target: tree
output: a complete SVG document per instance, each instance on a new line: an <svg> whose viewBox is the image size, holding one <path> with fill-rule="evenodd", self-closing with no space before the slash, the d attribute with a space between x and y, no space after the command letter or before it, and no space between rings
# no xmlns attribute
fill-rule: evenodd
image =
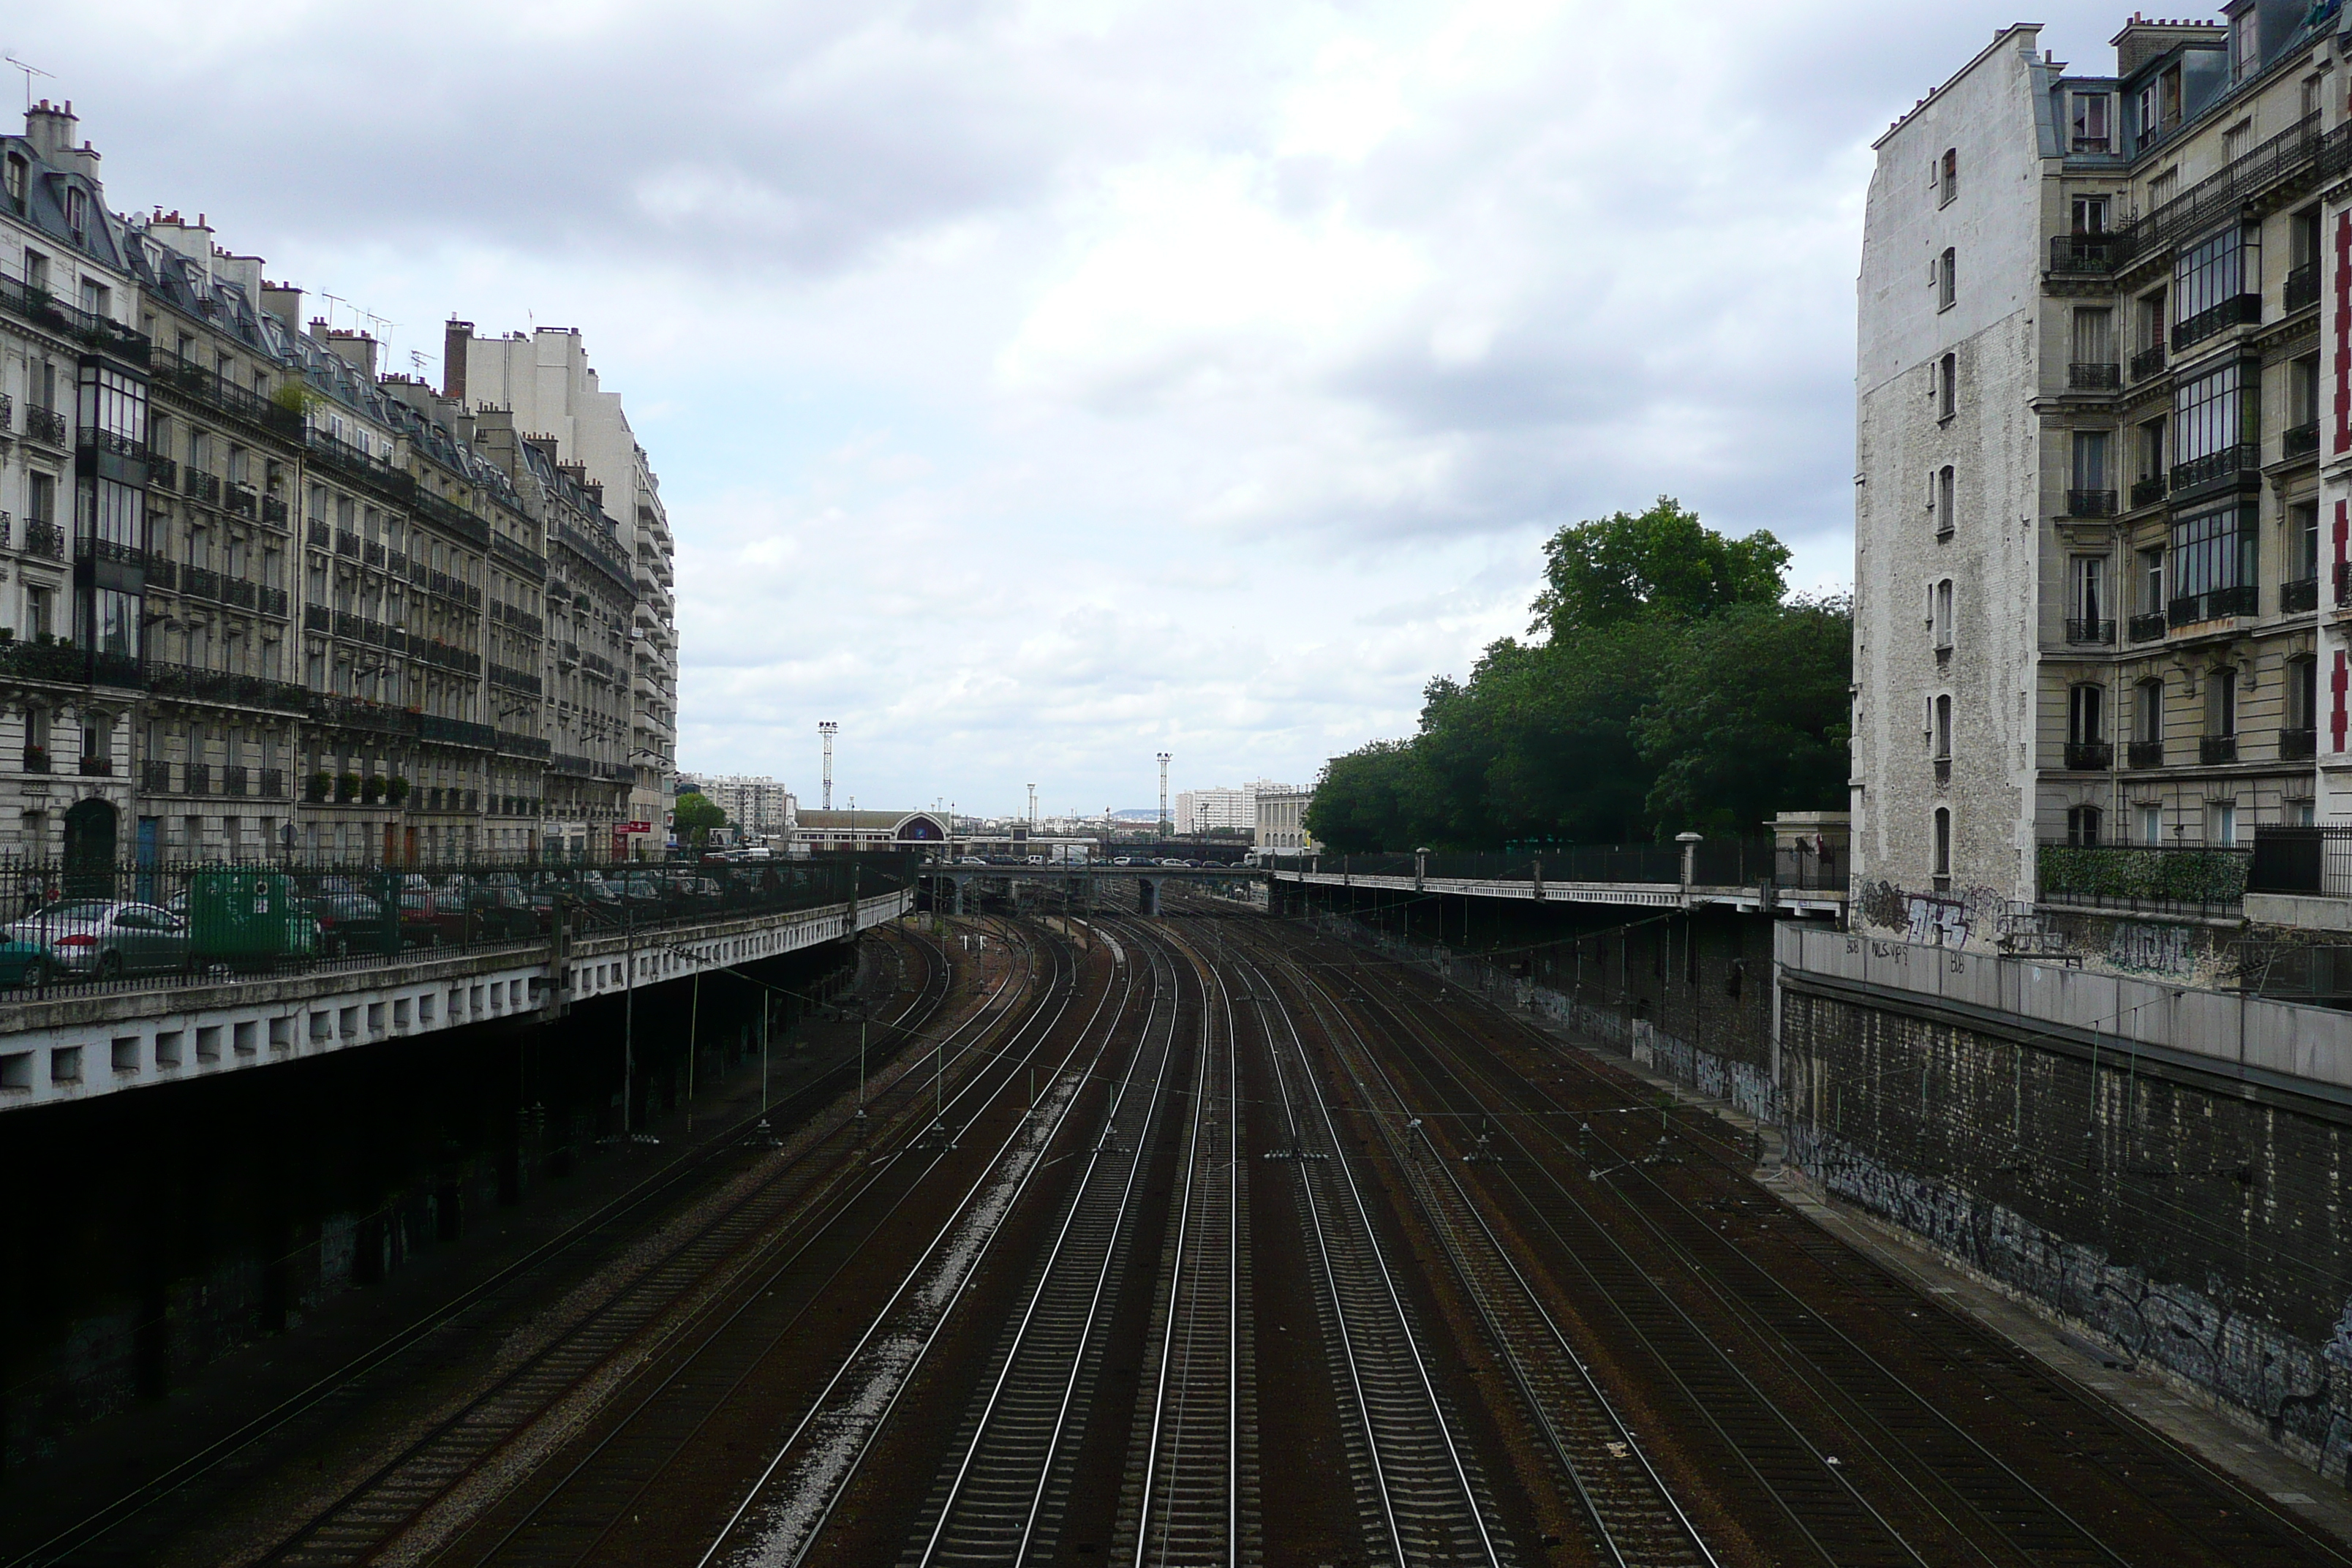
<svg viewBox="0 0 2352 1568"><path fill-rule="evenodd" d="M1409 846L1412 836L1404 806L1412 763L1412 742L1378 740L1326 763L1304 817L1307 833L1331 851L1344 854Z"/></svg>
<svg viewBox="0 0 2352 1568"><path fill-rule="evenodd" d="M1752 836L1778 810L1842 810L1848 796L1853 620L1851 599L1830 598L1742 606L1683 628L1654 698L1634 725L1642 755L1656 771L1645 804L1664 826Z"/></svg>
<svg viewBox="0 0 2352 1568"><path fill-rule="evenodd" d="M1736 539L1713 531L1671 498L1661 496L1652 509L1639 515L1623 513L1561 528L1546 544L1545 585L1530 606L1536 617L1531 628L1558 641L1648 616L1680 620L1703 618L1735 605L1778 602L1790 552L1766 531Z"/></svg>
<svg viewBox="0 0 2352 1568"><path fill-rule="evenodd" d="M676 828L695 847L701 847L707 841L709 829L727 826L727 819L724 810L698 791L677 795L673 807Z"/></svg>

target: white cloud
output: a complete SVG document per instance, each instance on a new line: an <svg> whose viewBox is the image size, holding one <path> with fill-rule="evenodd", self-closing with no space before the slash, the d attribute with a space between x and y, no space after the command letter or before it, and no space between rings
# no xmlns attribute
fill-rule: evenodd
<svg viewBox="0 0 2352 1568"><path fill-rule="evenodd" d="M1869 140L2011 18L1972 5L1920 13L1823 0L1778 6L1235 0L958 3L336 6L233 3L197 14L138 0L95 0L18 16L12 44L77 101L118 205L209 211L225 244L394 321L394 363L437 360L440 321L577 325L656 459L679 535L686 762L813 784L817 719L842 722L838 794L1009 808L1034 778L1049 805L1141 805L1153 797L1152 752L1175 751L1178 786L1267 775L1304 779L1332 752L1411 728L1423 682L1523 627L1547 531L1672 492L1723 528L1769 527L1795 546L1801 587L1849 575L1853 276ZM2087 65L2122 12L2067 0L2045 39Z"/></svg>

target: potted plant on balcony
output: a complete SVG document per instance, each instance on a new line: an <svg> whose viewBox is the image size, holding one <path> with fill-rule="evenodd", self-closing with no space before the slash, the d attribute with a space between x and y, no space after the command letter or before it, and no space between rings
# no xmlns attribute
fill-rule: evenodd
<svg viewBox="0 0 2352 1568"><path fill-rule="evenodd" d="M402 805L411 790L410 783L404 777L393 776L386 782L385 794L388 803L395 807Z"/></svg>
<svg viewBox="0 0 2352 1568"><path fill-rule="evenodd" d="M49 771L47 752L45 746L28 743L23 749L23 761L25 772L44 773Z"/></svg>
<svg viewBox="0 0 2352 1568"><path fill-rule="evenodd" d="M336 796L339 803L348 803L357 799L362 786L360 775L353 772L345 772L337 780Z"/></svg>
<svg viewBox="0 0 2352 1568"><path fill-rule="evenodd" d="M328 799L333 786L333 777L331 773L323 770L313 773L309 782L307 797L310 802L322 803Z"/></svg>
<svg viewBox="0 0 2352 1568"><path fill-rule="evenodd" d="M385 784L384 776L378 774L371 774L364 778L362 788L362 803L372 805L380 802L383 797Z"/></svg>

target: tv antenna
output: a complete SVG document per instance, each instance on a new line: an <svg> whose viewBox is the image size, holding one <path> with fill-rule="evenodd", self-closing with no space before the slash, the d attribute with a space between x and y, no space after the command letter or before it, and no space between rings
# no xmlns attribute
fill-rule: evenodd
<svg viewBox="0 0 2352 1568"><path fill-rule="evenodd" d="M33 104L32 79L37 75L47 79L55 79L53 74L23 61L11 54L0 57L6 65L24 73L26 83L26 108L29 110Z"/></svg>

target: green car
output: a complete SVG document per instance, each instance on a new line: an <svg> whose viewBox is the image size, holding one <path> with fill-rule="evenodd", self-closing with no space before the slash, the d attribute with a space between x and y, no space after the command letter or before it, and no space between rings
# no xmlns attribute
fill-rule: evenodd
<svg viewBox="0 0 2352 1568"><path fill-rule="evenodd" d="M0 940L0 985L42 986L58 974L58 969L41 945L14 938Z"/></svg>

